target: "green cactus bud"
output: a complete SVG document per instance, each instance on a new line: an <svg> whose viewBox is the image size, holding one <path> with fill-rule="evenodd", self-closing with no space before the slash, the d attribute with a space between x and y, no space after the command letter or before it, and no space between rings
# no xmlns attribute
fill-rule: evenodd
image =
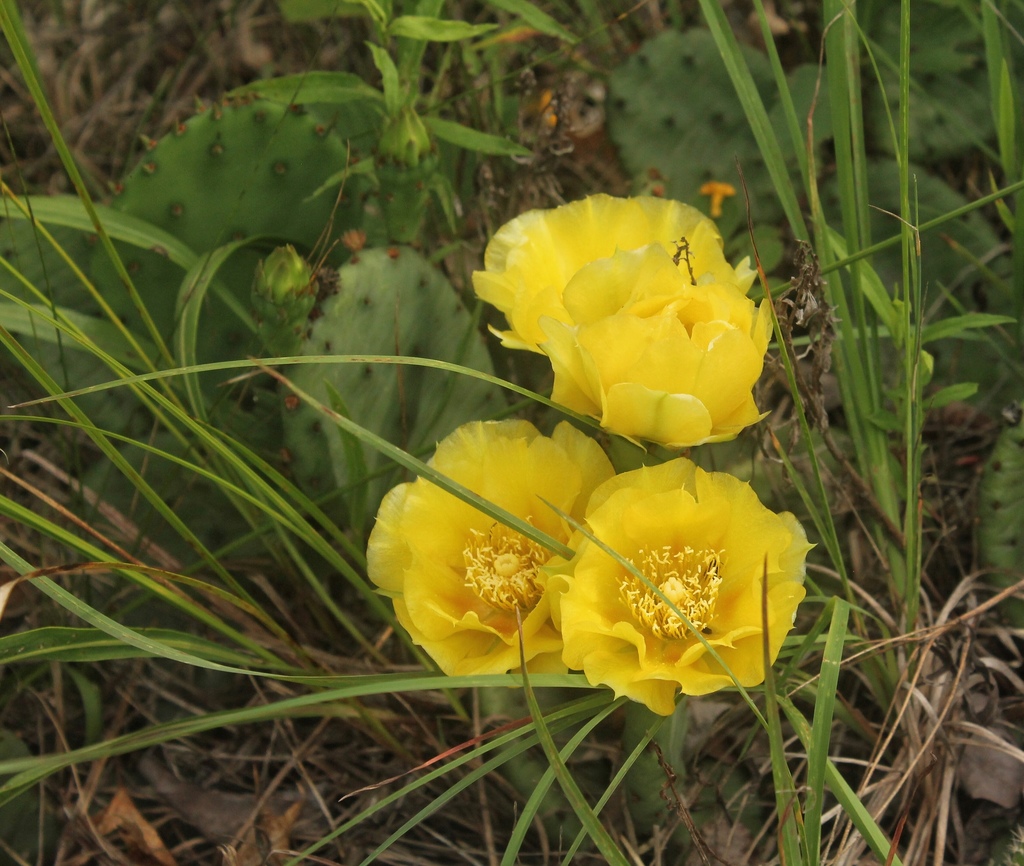
<svg viewBox="0 0 1024 866"><path fill-rule="evenodd" d="M384 164L377 167L376 171L379 187L381 209L389 240L399 243L410 243L415 240L429 200L430 184L438 168L437 155L431 154L414 167L391 164Z"/></svg>
<svg viewBox="0 0 1024 866"><path fill-rule="evenodd" d="M382 131L378 146L378 154L380 163L391 163L408 167L415 167L432 152L433 146L428 130L420 117L411 106L404 106L396 117L390 118Z"/></svg>
<svg viewBox="0 0 1024 866"><path fill-rule="evenodd" d="M317 294L312 269L290 244L275 249L266 259L258 264L251 298L259 336L268 352L273 355L293 354L298 348Z"/></svg>
<svg viewBox="0 0 1024 866"><path fill-rule="evenodd" d="M264 261L257 266L256 281L253 289L261 298L270 302L279 307L288 307L309 295L312 278L312 270L291 244L276 248Z"/></svg>

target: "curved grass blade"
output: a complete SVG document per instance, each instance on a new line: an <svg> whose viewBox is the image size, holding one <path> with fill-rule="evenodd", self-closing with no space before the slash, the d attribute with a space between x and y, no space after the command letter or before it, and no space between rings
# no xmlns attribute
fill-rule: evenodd
<svg viewBox="0 0 1024 866"><path fill-rule="evenodd" d="M519 852L526 835L536 818L537 813L556 778L554 767L549 766L537 783L529 798L521 811L501 861L501 866L514 866L518 861ZM611 701L587 720L560 751L560 758L565 762L596 727L615 710L624 704L627 699L621 698ZM594 808L593 813L597 816L615 789L611 785L604 793L600 802ZM577 837L577 844L586 836L586 829L582 829Z"/></svg>
<svg viewBox="0 0 1024 866"><path fill-rule="evenodd" d="M579 819L583 827L605 859L612 866L630 866L629 862L600 821L569 772L552 737L552 733L539 706L524 661L522 676L523 689L533 718L540 743L552 770L567 800Z"/></svg>

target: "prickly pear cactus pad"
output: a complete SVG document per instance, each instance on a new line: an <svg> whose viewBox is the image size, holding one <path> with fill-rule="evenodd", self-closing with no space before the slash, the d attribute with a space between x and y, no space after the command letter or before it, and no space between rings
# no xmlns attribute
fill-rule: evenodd
<svg viewBox="0 0 1024 866"><path fill-rule="evenodd" d="M308 334L300 350L305 355L357 354L404 355L448 361L489 373L494 371L483 340L472 317L448 281L419 254L409 247L363 250L338 271L337 290L314 309ZM490 417L503 405L497 388L479 380L424 368L368 364L310 364L289 368L288 374L297 386L327 405L335 405L338 396L348 417L382 437L414 453L426 450L465 421ZM344 487L344 519L357 528L374 512L385 491L397 482L396 473L389 471L364 484L362 476L388 469L386 460L374 450L348 438L309 407L282 396L286 451L295 480L311 495L321 495Z"/></svg>
<svg viewBox="0 0 1024 866"><path fill-rule="evenodd" d="M1016 573L990 575L990 582L999 587L1005 587L1017 582L1024 571L1024 468L1024 413L1019 403L1013 403L1002 413L1009 426L1003 430L986 465L979 492L979 511L978 540L981 557L985 565ZM1024 600L1013 598L1003 603L1002 608L1004 614L1015 628L1024 628Z"/></svg>
<svg viewBox="0 0 1024 866"><path fill-rule="evenodd" d="M775 191L744 112L711 34L703 28L692 28L683 33L669 29L649 40L609 76L609 97L606 104L608 128L624 164L634 179L634 194L655 194L697 205L716 220L729 258L750 254L745 207L736 161L742 165L755 224L754 235L762 265L770 272L782 258L783 242L777 226L783 214ZM798 162L778 99L769 63L763 54L743 44L741 50L756 85L770 111L771 121L795 178ZM790 72L787 82L799 117L805 118L816 92L817 66L799 66ZM815 147L831 134L826 97L819 93L815 129ZM730 188L729 197L717 196L715 189Z"/></svg>
<svg viewBox="0 0 1024 866"><path fill-rule="evenodd" d="M696 203L701 201L700 188L706 181L724 181L740 187L734 160L741 160L752 199L760 209L771 206L771 184L742 109L710 32L699 27L683 33L670 29L649 40L610 75L607 108L608 129L628 170L641 182L654 170L663 182L665 197ZM773 83L767 58L751 49L744 49L744 55L762 95L769 93ZM725 202L723 221L737 220L743 215L739 201ZM780 214L758 211L755 220L770 221ZM732 230L720 223L722 234L728 236Z"/></svg>
<svg viewBox="0 0 1024 866"><path fill-rule="evenodd" d="M293 244L306 253L320 241L326 227L331 226L331 239L360 224L366 179L349 179L337 210L333 192L309 198L329 177L343 169L349 156L344 138L303 110L258 100L209 106L158 141L151 141L139 164L126 179L111 205L175 235L200 254L236 239L264 236ZM121 245L120 250L148 309L167 337L173 332L176 297L183 273L157 254ZM200 336L199 357L223 357L243 353L253 341L252 330L213 293ZM245 310L259 252L244 250L231 258L217 277ZM93 267L106 284L117 286L111 265L99 252ZM133 325L134 312L126 298L118 309Z"/></svg>

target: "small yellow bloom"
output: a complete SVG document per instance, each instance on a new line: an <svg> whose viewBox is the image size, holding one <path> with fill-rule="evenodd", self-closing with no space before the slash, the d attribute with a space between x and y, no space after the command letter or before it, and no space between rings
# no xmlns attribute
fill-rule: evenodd
<svg viewBox="0 0 1024 866"><path fill-rule="evenodd" d="M722 214L722 205L725 198L734 196L737 193L735 187L729 183L716 181L708 181L701 186L699 190L700 195L710 197L710 214L712 218L719 218Z"/></svg>
<svg viewBox="0 0 1024 866"><path fill-rule="evenodd" d="M764 681L762 589L766 572L770 660L774 662L806 591L802 585L808 544L803 529L791 513L773 513L761 503L749 485L725 473L708 473L681 457L664 464L623 473L602 484L592 495L586 520L591 533L634 565L670 601L671 605L595 543L583 538L566 575L552 576L551 588L561 590L555 615L564 640L563 660L569 668L583 671L592 685L604 684L663 715L671 714L678 691L695 696L731 686L733 678L694 634L683 615L717 653L741 686L753 686Z"/></svg>
<svg viewBox="0 0 1024 866"><path fill-rule="evenodd" d="M607 430L635 439L645 439L678 448L730 439L761 417L750 393L761 372L771 330L768 306L756 307L746 295L754 277L745 260L735 269L724 260L721 237L712 221L687 205L654 198L617 199L600 195L549 211L530 211L503 227L493 238L485 254L486 271L474 273L476 294L504 311L512 329L498 334L506 346L541 351L550 357L555 377L552 399L574 410L597 418Z"/></svg>
<svg viewBox="0 0 1024 866"><path fill-rule="evenodd" d="M517 614L522 618L524 654L531 671L562 670L560 635L552 623L547 574L542 569L552 558L552 553L426 480L420 479L394 487L383 499L367 548L368 577L393 601L397 620L448 675L504 673L521 667ZM595 442L563 421L549 439L526 421L471 422L456 430L440 443L430 464L441 473L560 541L567 542L572 530L542 499L580 520L591 492L614 473L606 456Z"/></svg>

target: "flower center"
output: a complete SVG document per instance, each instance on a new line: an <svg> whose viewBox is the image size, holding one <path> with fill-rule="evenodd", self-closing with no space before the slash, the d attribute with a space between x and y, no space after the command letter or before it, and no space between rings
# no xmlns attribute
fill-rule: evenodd
<svg viewBox="0 0 1024 866"><path fill-rule="evenodd" d="M538 580L538 570L551 556L546 549L503 524L495 523L486 533L471 528L469 540L463 552L466 567L465 584L482 600L492 607L507 611L521 610L529 611L536 605L543 593L543 587Z"/></svg>
<svg viewBox="0 0 1024 866"><path fill-rule="evenodd" d="M722 553L707 549L695 550L688 546L678 549L668 546L655 549L642 549L636 566L690 622L697 631L707 631L713 616L722 580L720 573ZM620 583L620 596L639 623L645 627L657 638L670 639L683 639L691 636L691 632L685 621L648 586L634 575L627 572Z"/></svg>

